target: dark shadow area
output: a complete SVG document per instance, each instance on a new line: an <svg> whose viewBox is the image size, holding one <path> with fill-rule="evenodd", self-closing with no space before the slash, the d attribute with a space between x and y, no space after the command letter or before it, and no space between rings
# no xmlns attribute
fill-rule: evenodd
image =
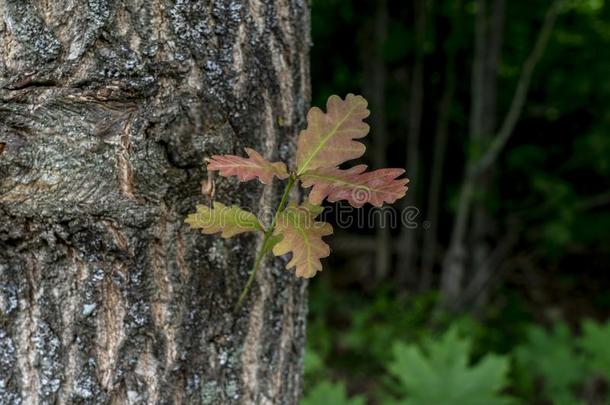
<svg viewBox="0 0 610 405"><path fill-rule="evenodd" d="M394 206L399 213L415 207L417 215L409 227L399 220L394 226L356 223L338 229L329 242L334 253L325 263L325 271L311 281L305 404L407 403L412 404L497 404L509 402L540 404L607 403L610 399L610 293L610 53L610 4L602 0L545 1L535 2L495 0L451 1L368 1L314 0L312 6L313 45L312 60L313 105L323 106L329 94L361 93L369 100L371 133L365 140L368 149L366 162L371 168L404 167L410 180L408 195ZM367 205L359 215L375 216Z"/></svg>

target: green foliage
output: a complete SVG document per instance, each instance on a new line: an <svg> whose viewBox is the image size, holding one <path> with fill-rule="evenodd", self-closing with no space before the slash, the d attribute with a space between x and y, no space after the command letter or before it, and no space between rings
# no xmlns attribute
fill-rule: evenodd
<svg viewBox="0 0 610 405"><path fill-rule="evenodd" d="M608 381L610 381L610 321L603 325L589 320L582 323L582 336L579 341L579 345L582 349L584 357L591 371L601 374Z"/></svg>
<svg viewBox="0 0 610 405"><path fill-rule="evenodd" d="M591 167L599 176L610 176L610 136L608 136L608 129L604 128L576 139L574 143L575 154L574 161L574 166L587 167Z"/></svg>
<svg viewBox="0 0 610 405"><path fill-rule="evenodd" d="M300 405L365 405L364 397L360 396L349 398L346 393L345 386L341 383L332 383L328 381L325 381L318 384L310 390L306 396L301 400Z"/></svg>
<svg viewBox="0 0 610 405"><path fill-rule="evenodd" d="M521 173L527 173L534 168L539 168L546 160L545 150L541 147L536 145L526 144L512 149L507 154L507 165L509 169L518 171Z"/></svg>
<svg viewBox="0 0 610 405"><path fill-rule="evenodd" d="M325 283L327 278L323 278L321 283L317 283L313 286L311 306L311 320L308 327L308 345L305 373L307 385L311 387L335 374L333 369L352 379L369 381L369 399L388 404L408 399L407 392L402 386L401 380L390 373L389 365L400 362L391 348L409 346L421 349L421 355L428 361L429 351L428 346L437 344L437 340L430 340L429 336L435 334L435 330L444 329L446 325L452 325L453 333L460 330L460 335L468 334L468 339L458 339L458 345L466 341L468 348L468 371L485 363L475 362L474 366L470 365L471 359L476 358L469 348L477 348L472 351L486 359L488 350L480 346L480 342L497 340L492 333L470 317L451 317L434 315L437 302L435 294L425 294L412 297L396 296L390 288L381 288L371 299L358 294L338 293ZM332 318L327 317L329 313L336 313Z"/></svg>
<svg viewBox="0 0 610 405"><path fill-rule="evenodd" d="M421 347L412 344L396 343L393 350L394 358L388 366L388 371L398 382L397 389L404 395L399 403L409 405L446 404L451 405L469 404L491 405L510 404L512 399L499 393L507 383L509 363L506 357L488 354L475 364L471 364L471 340L460 338L456 329L451 329L438 340L427 340Z"/></svg>
<svg viewBox="0 0 610 405"><path fill-rule="evenodd" d="M572 391L576 385L582 383L585 377L585 366L575 351L575 341L566 325L560 322L549 332L538 326L531 327L528 333L527 342L516 350L516 359L527 380L531 382L538 378L543 378L543 397L549 399L558 404L578 403Z"/></svg>
<svg viewBox="0 0 610 405"><path fill-rule="evenodd" d="M417 341L424 337L427 331L425 325L430 321L430 314L436 302L434 295L428 294L419 296L414 299L394 299L387 293L380 292L372 302L363 305L352 315L350 328L341 336L345 348L373 362L378 363L380 367L390 359L392 354L389 349L395 341L406 338Z"/></svg>
<svg viewBox="0 0 610 405"><path fill-rule="evenodd" d="M323 375L325 368L323 361L321 357L318 353L311 349L306 349L304 357L304 373L307 378L315 378L319 376Z"/></svg>
<svg viewBox="0 0 610 405"><path fill-rule="evenodd" d="M320 282L310 285L312 297L310 304L310 312L311 318L308 323L308 347L315 350L324 360L332 355L333 350L340 350L348 353L351 361L344 366L357 373L362 369L382 371L392 355L390 349L395 341L403 339L418 341L429 333L428 326L436 301L436 294L423 294L413 297L395 296L388 287L380 287L374 296L366 297L359 293L345 293L338 294L328 282L328 277L323 277Z"/></svg>
<svg viewBox="0 0 610 405"><path fill-rule="evenodd" d="M590 321L584 321L581 326L582 334L580 338L575 338L565 323L559 322L549 331L537 326L532 326L528 332L527 341L515 350L515 360L523 379L518 383L524 391L528 391L528 395L536 397L533 387L538 380L542 385L542 390L538 400L550 400L554 404L572 404L583 403L579 398L579 393L585 385L597 377L601 377L610 383L610 321L605 324L600 324Z"/></svg>
<svg viewBox="0 0 610 405"><path fill-rule="evenodd" d="M308 327L308 345L305 357L305 376L307 399L311 392L324 382L337 381L337 375L345 381L358 381L349 384L350 392L366 394L366 401L383 404L477 404L512 403L554 404L606 403L609 398L606 391L598 392L593 388L600 379L610 383L610 321L603 324L585 320L580 326L581 336L577 337L565 323L559 322L548 330L534 324L519 302L508 295L510 306L502 311L489 311L484 323L467 316L450 316L435 312L436 300L433 294L408 297L393 294L391 288L381 288L371 297L349 292L338 293L327 284L328 276L313 286L311 294L311 320ZM334 405L328 400L320 403ZM340 401L348 399L345 394Z"/></svg>

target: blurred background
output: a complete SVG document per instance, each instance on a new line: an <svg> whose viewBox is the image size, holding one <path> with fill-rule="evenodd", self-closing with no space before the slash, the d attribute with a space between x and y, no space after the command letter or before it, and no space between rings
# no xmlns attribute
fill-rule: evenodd
<svg viewBox="0 0 610 405"><path fill-rule="evenodd" d="M311 282L304 404L505 404L610 404L610 391L610 27L610 2L602 0L412 0L312 0L312 68L313 104L323 107L329 94L363 93L370 105L367 163L371 168L404 167L410 180L408 195L396 208L416 207L415 226L357 226L337 231L329 242L335 253L325 263L325 271Z"/></svg>

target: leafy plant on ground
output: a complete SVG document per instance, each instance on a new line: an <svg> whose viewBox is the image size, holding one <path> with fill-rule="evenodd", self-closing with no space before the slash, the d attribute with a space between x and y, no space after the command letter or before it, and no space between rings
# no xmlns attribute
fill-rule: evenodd
<svg viewBox="0 0 610 405"><path fill-rule="evenodd" d="M289 172L284 162L270 162L254 150L246 148L247 158L232 155L212 156L207 167L209 171L218 171L221 176L236 176L241 182L256 178L264 184L271 185L274 177L286 181L283 195L270 223L266 226L260 223L254 215L236 206L228 207L216 201L212 208L202 205L197 206L197 212L188 216L185 222L207 234L221 233L221 237L227 238L245 232L260 232L264 235L261 247L255 259L250 277L236 305L237 310L246 295L264 256L271 251L276 257L290 252L292 256L286 267L290 269L294 268L298 277L310 278L323 268L320 260L330 254L330 247L321 239L332 233L332 225L315 219L322 211L321 204L324 199L331 201L347 200L354 207L360 207L366 203L379 207L386 203L392 203L406 194L408 179L399 177L404 173L404 169L382 169L366 172L366 166L360 165L347 169L341 169L339 165L362 156L367 148L357 140L367 135L369 127L363 120L370 115L364 97L348 94L345 99L335 96L328 97L326 113L314 106L307 115L308 127L299 134L295 169ZM287 206L290 191L299 181L304 188L311 188L309 200L302 204L291 203Z"/></svg>
<svg viewBox="0 0 610 405"><path fill-rule="evenodd" d="M575 341L565 323L557 323L553 329L548 332L540 326L532 326L528 332L527 343L517 348L515 354L518 365L524 374L526 380L532 383L538 378L542 378L542 391L543 399L551 400L553 404L574 404L579 403L574 394L575 387L583 382L586 377L584 364L575 350Z"/></svg>
<svg viewBox="0 0 610 405"><path fill-rule="evenodd" d="M396 341L398 346L415 347L428 362L436 375L440 375L450 369L444 362L432 362L429 347L434 331L455 330L458 336L468 336L469 347L468 362L476 367L482 364L476 359L485 358L490 352L503 353L503 358L511 360L511 371L506 377L508 390L518 403L531 404L595 404L608 403L608 388L610 381L606 368L610 357L610 322L599 324L589 320L580 323L580 336L576 336L564 323L557 323L548 330L534 324L529 314L517 303L513 302L512 309L488 315L483 322L468 316L439 316L431 323L435 306L434 297L426 294L408 297L398 294L391 288L380 288L371 296L349 290L340 290L328 284L329 273L311 288L310 297L311 310L305 359L305 395L309 398L309 393L324 381L342 382L349 388L349 392L365 395L369 403L389 404L396 403L413 403L409 392L400 381L401 371L392 372L387 365L397 362L395 353L389 349Z"/></svg>
<svg viewBox="0 0 610 405"><path fill-rule="evenodd" d="M583 352L586 363L591 371L604 377L610 383L610 322L603 324L598 324L592 321L588 320L583 322L582 327L582 335L578 343Z"/></svg>
<svg viewBox="0 0 610 405"><path fill-rule="evenodd" d="M510 404L513 400L500 392L508 383L509 362L507 358L491 354L485 356L475 364L471 364L471 340L459 337L456 329L452 328L438 340L429 340L421 347L412 344L398 343L393 348L394 357L388 366L389 373L395 378L397 390L400 397L395 403L413 405L443 404L448 405L478 405Z"/></svg>
<svg viewBox="0 0 610 405"><path fill-rule="evenodd" d="M369 365L379 363L380 369L393 355L389 349L396 340L407 339L411 341L418 341L429 333L427 326L436 301L433 293L423 294L416 297L394 297L382 291L376 294L370 302L360 302L358 310L351 312L349 329L342 333L342 342L347 350L350 350L358 356Z"/></svg>
<svg viewBox="0 0 610 405"><path fill-rule="evenodd" d="M341 383L334 383L327 381L323 381L313 387L301 401L299 405L320 405L324 404L331 405L365 405L365 399L361 396L357 396L349 398L346 392L345 386Z"/></svg>
<svg viewBox="0 0 610 405"><path fill-rule="evenodd" d="M565 323L557 323L549 332L538 326L533 326L529 329L527 342L514 351L517 365L523 375L524 379L532 384L542 384L541 397L536 399L550 400L554 404L599 403L603 398L607 401L607 392L603 389L596 389L596 380L604 379L607 385L610 379L610 322L600 324L587 320L581 323L581 334L580 338L575 338Z"/></svg>

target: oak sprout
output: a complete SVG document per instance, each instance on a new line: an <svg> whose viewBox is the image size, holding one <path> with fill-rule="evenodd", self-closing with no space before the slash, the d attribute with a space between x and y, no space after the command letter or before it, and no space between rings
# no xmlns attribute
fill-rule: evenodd
<svg viewBox="0 0 610 405"><path fill-rule="evenodd" d="M366 172L366 165L358 165L348 169L338 167L347 161L358 158L364 154L366 147L356 140L369 134L369 126L363 121L369 114L366 99L349 93L344 100L334 95L327 100L327 113L316 107L311 108L307 116L308 126L299 135L296 157L297 167L290 173L283 162L270 162L253 149L246 148L247 158L231 155L213 155L207 166L208 171L218 171L221 176L235 176L241 181L256 179L269 186L275 177L287 181L282 197L270 224L265 228L254 215L234 205L229 207L215 201L212 208L198 204L197 212L189 215L185 221L195 229L201 229L204 234L220 233L224 239L245 232L262 232L263 242L254 262L249 279L240 296L235 308L239 308L253 281L264 255L270 252L277 256L291 253L292 257L285 267L290 270L294 268L297 277L310 278L322 269L321 259L330 255L330 248L321 238L333 233L331 224L315 220L323 209L321 205L324 199L332 202L344 200L357 209L367 203L379 207L386 203L393 203L404 196L407 190L408 178L398 178L404 173L403 169L382 169ZM300 181L303 188L311 188L307 202L300 205L293 203L288 204L288 197L291 190Z"/></svg>

